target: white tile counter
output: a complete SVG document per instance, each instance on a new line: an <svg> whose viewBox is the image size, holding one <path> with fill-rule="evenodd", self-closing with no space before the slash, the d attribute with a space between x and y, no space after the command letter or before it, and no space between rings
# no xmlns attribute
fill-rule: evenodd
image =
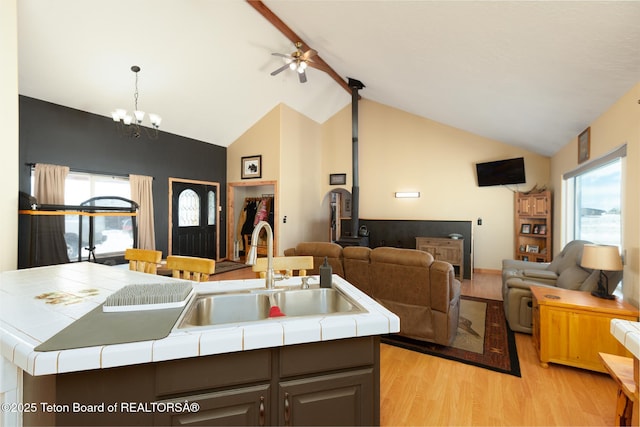
<svg viewBox="0 0 640 427"><path fill-rule="evenodd" d="M120 366L175 359L353 337L399 332L399 318L338 276L334 276L334 285L362 305L369 313L300 317L281 317L255 322L222 325L199 330L174 331L167 337L161 340L44 352L33 351L36 347L102 303L106 297L127 284L156 283L174 279L130 271L86 262L12 271L0 273L0 353L5 360L32 375L43 375ZM202 282L194 285L196 292L201 293L250 289L264 287L264 279ZM50 303L35 297L48 292L63 292L78 298L69 302ZM298 284L301 279L294 277L285 281L277 282L279 286Z"/></svg>
<svg viewBox="0 0 640 427"><path fill-rule="evenodd" d="M637 358L640 359L640 322L635 322L618 319L614 319L611 321L610 330L611 334L630 352Z"/></svg>

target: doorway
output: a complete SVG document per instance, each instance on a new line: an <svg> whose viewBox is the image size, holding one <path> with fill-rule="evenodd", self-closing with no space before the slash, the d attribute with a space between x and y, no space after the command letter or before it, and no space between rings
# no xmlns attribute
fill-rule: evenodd
<svg viewBox="0 0 640 427"><path fill-rule="evenodd" d="M219 243L220 183L212 182L169 178L169 255L178 255L199 257L213 259L219 261Z"/></svg>
<svg viewBox="0 0 640 427"><path fill-rule="evenodd" d="M227 194L227 215L228 219L227 240L227 252L232 260L242 260L242 253L244 250L242 233L241 229L243 224L242 215L247 198L261 198L265 196L271 196L273 199L272 208L272 214L275 219L273 226L274 242L274 254L278 254L279 227L278 220L278 190L277 181L242 181L238 182L228 183Z"/></svg>

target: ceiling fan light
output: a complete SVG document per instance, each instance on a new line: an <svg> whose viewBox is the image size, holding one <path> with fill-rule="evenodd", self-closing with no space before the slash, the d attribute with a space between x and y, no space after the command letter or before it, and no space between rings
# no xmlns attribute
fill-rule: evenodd
<svg viewBox="0 0 640 427"><path fill-rule="evenodd" d="M296 62L293 62L293 61L289 64L289 68L292 70L296 70L297 66Z"/></svg>
<svg viewBox="0 0 640 427"><path fill-rule="evenodd" d="M126 125L130 125L131 124L133 119L132 116L128 115L124 115L126 116L122 119L124 124Z"/></svg>
<svg viewBox="0 0 640 427"><path fill-rule="evenodd" d="M120 117L117 112L118 111L114 111L112 112L111 113L112 117L114 122L118 122L120 121Z"/></svg>
<svg viewBox="0 0 640 427"><path fill-rule="evenodd" d="M298 72L300 73L304 72L307 67L307 63L304 61L303 61L299 64L298 68Z"/></svg>

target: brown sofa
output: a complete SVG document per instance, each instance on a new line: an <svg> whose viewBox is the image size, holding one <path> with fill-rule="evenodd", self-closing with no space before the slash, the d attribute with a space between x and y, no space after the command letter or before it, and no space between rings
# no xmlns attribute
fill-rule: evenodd
<svg viewBox="0 0 640 427"><path fill-rule="evenodd" d="M317 269L326 256L334 272L376 300L400 317L400 334L414 339L432 342L443 345L451 345L456 335L459 315L460 297L460 282L455 278L452 264L435 260L431 254L419 250L382 247L373 249L355 246L343 248L337 244L325 242L305 242L285 251L285 256L300 255L310 255L314 257L314 269L308 274L317 274Z"/></svg>

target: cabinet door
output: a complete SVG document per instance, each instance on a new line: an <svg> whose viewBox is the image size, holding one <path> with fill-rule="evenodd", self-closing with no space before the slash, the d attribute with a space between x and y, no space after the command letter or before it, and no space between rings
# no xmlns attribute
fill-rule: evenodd
<svg viewBox="0 0 640 427"><path fill-rule="evenodd" d="M546 216L548 212L548 200L546 196L532 196L532 204L533 206L531 214L538 216Z"/></svg>
<svg viewBox="0 0 640 427"><path fill-rule="evenodd" d="M251 387L187 396L175 399L165 400L157 402L158 408L170 408L171 404L176 403L183 404L187 402L192 405L197 404L197 410L174 412L167 410L158 410L154 418L154 424L165 426L228 426L232 425L253 426L261 426L269 424L269 402L270 384L264 384Z"/></svg>
<svg viewBox="0 0 640 427"><path fill-rule="evenodd" d="M375 405L373 391L374 372L371 368L281 382L278 394L278 425L372 425L376 424L375 415Z"/></svg>
<svg viewBox="0 0 640 427"><path fill-rule="evenodd" d="M517 214L521 216L531 215L532 211L531 201L530 197L522 196L518 196L517 203Z"/></svg>
<svg viewBox="0 0 640 427"><path fill-rule="evenodd" d="M435 245L423 243L420 243L418 249L417 247L418 250L430 253L434 258L434 260L438 260L437 248Z"/></svg>

